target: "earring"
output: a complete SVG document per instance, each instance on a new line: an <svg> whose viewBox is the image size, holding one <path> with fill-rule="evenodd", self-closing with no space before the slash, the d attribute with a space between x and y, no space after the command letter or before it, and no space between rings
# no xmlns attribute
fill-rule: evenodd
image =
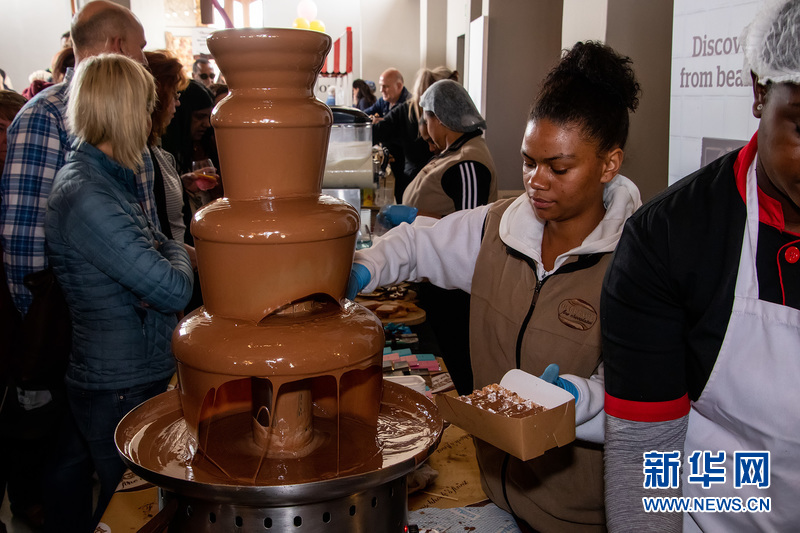
<svg viewBox="0 0 800 533"><path fill-rule="evenodd" d="M756 108L759 111L763 110L763 104L758 104Z"/></svg>

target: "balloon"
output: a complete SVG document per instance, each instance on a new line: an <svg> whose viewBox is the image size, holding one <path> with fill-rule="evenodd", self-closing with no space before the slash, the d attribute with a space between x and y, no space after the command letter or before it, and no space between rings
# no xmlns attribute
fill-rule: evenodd
<svg viewBox="0 0 800 533"><path fill-rule="evenodd" d="M326 28L324 22L323 22L319 20L312 20L310 23L310 29L316 31L321 32L325 32Z"/></svg>
<svg viewBox="0 0 800 533"><path fill-rule="evenodd" d="M315 19L317 15L317 6L313 0L302 0L298 3L297 10L297 15L310 21Z"/></svg>
<svg viewBox="0 0 800 533"><path fill-rule="evenodd" d="M294 20L293 26L294 28L305 29L310 29L310 24L308 20L307 19L302 17L299 17Z"/></svg>

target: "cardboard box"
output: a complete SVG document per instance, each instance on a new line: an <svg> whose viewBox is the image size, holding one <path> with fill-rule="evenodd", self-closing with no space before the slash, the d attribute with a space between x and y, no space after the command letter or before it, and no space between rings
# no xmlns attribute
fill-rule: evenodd
<svg viewBox="0 0 800 533"><path fill-rule="evenodd" d="M514 392L521 396L545 407L546 411L518 418L511 418L489 412L470 405L452 396L442 394L436 395L436 403L440 413L443 418L474 436L491 444L522 460L528 460L539 456L549 449L558 446L563 446L575 440L575 403L572 394L523 371L515 369L505 374L500 383L501 386Z"/></svg>

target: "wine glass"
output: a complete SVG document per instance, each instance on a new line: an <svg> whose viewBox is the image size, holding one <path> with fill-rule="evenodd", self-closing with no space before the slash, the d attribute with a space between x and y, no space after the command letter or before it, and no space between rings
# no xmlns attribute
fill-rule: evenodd
<svg viewBox="0 0 800 533"><path fill-rule="evenodd" d="M198 160L192 162L192 170L196 177L195 179L195 183L200 190L207 190L211 189L217 185L218 178L216 170L211 159L207 158Z"/></svg>

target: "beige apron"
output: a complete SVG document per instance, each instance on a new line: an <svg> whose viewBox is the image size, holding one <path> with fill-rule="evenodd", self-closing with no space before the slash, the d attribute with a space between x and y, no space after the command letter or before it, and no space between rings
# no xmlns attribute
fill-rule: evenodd
<svg viewBox="0 0 800 533"><path fill-rule="evenodd" d="M787 532L800 530L800 411L798 387L800 383L800 310L759 300L756 261L758 234L758 204L755 172L752 166L747 177L747 216L731 317L721 349L709 379L699 399L692 405L686 439L682 485L684 497L739 497L744 504L751 497L770 497L771 512L697 512L684 514L684 531L727 532ZM725 451L725 484L712 484L709 489L687 481L690 470L687 460L694 450ZM769 451L769 488L749 484L734 488L735 466L734 455L735 451ZM744 481L755 481L755 476Z"/></svg>

